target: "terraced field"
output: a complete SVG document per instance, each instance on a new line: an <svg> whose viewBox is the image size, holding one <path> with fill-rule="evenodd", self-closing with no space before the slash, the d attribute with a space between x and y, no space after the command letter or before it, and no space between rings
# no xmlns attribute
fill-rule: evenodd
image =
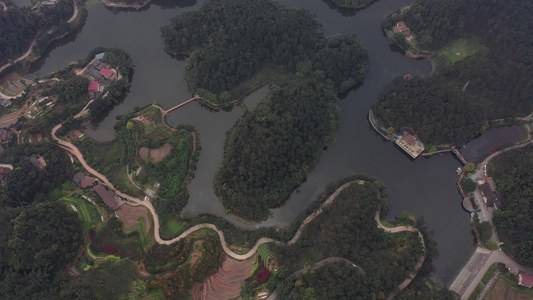
<svg viewBox="0 0 533 300"><path fill-rule="evenodd" d="M237 261L227 256L226 257L221 267L217 273L207 278L205 282L201 284L195 284L191 290L191 294L194 299L218 300L219 299L234 299L239 297L241 285L252 270L254 266L253 262L255 258L251 258L243 261Z"/></svg>

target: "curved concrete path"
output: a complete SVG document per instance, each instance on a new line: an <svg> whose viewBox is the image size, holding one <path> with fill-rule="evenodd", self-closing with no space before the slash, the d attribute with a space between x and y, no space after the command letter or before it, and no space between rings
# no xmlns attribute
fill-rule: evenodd
<svg viewBox="0 0 533 300"><path fill-rule="evenodd" d="M61 123L52 128L51 135L61 148L69 152L76 157L87 171L98 178L110 188L114 190L117 195L132 202L134 206L143 205L151 212L154 223L154 238L158 244L170 245L186 237L197 230L208 229L214 230L218 235L223 249L226 254L231 257L238 260L245 260L253 256L256 252L260 245L270 243L283 244L283 242L269 238L261 237L255 244L246 254L239 254L232 251L228 246L223 232L214 225L206 223L196 225L188 229L178 236L170 240L163 240L160 236L160 224L158 216L155 210L149 201L145 201L142 199L133 197L116 190L113 185L106 177L95 170L86 163L80 150L74 145L69 142L59 139L56 135L57 130L63 125ZM351 185L356 182L361 185L365 185L365 181L360 180L345 183L341 186L333 193L326 200L317 211L313 213L304 220L291 240L286 244L292 245L299 239L306 225L312 221L323 212L323 208L333 202L342 191ZM379 216L381 211L377 210L375 217L379 228L392 233L407 231L418 231L425 253L425 247L424 240L420 232L415 228L408 226L401 226L393 228L389 228L382 225ZM409 284L416 273L399 285L400 292ZM423 254L415 269L418 270L424 261L425 257ZM329 258L330 261L340 260L346 260L341 258ZM395 295L393 292L388 299L392 299ZM318 263L326 263L329 259L326 259ZM81 111L77 116L83 115ZM352 262L348 262L355 266Z"/></svg>

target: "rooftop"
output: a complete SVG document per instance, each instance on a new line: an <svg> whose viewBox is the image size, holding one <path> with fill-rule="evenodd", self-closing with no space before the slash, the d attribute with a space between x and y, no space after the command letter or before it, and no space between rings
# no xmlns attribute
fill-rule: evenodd
<svg viewBox="0 0 533 300"><path fill-rule="evenodd" d="M525 273L521 273L520 275L519 273L519 282L518 280L519 285L530 287L533 287L533 276Z"/></svg>
<svg viewBox="0 0 533 300"><path fill-rule="evenodd" d="M416 135L412 135L408 134L401 138L402 139L397 139L395 143L413 158L415 158L419 156L425 149L425 148L424 144L420 141Z"/></svg>
<svg viewBox="0 0 533 300"><path fill-rule="evenodd" d="M487 183L485 183L478 186L478 187L481 193L482 193L483 199L488 207L493 207L495 202L497 202L497 196L491 188L489 184Z"/></svg>
<svg viewBox="0 0 533 300"><path fill-rule="evenodd" d="M114 72L111 70L104 67L102 69L101 67L100 73L107 78L112 78L114 76Z"/></svg>
<svg viewBox="0 0 533 300"><path fill-rule="evenodd" d="M99 86L99 85L98 81L92 81L89 83L88 90L89 91L97 91Z"/></svg>
<svg viewBox="0 0 533 300"><path fill-rule="evenodd" d="M400 22L396 22L398 23L393 27L393 32L398 33L402 33L406 36L411 34L410 29L405 23L406 22L401 21Z"/></svg>
<svg viewBox="0 0 533 300"><path fill-rule="evenodd" d="M96 192L100 197L105 204L112 209L114 209L119 206L118 205L118 204L114 198L115 194L114 192L106 189L102 184L97 184L94 188Z"/></svg>

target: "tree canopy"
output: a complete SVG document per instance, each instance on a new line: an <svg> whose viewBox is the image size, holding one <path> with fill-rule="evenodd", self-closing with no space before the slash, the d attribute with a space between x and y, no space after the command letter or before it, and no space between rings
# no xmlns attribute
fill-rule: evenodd
<svg viewBox="0 0 533 300"><path fill-rule="evenodd" d="M173 53L191 53L185 68L187 81L191 89L210 102L223 103L231 101L231 90L267 67L277 67L288 81L272 80L272 91L255 110L238 121L228 134L223 161L214 179L215 191L228 210L242 217L257 219L266 217L268 208L280 205L305 178L308 172L317 162L321 151L333 138L336 130L337 114L334 95L346 93L362 82L368 70L368 53L353 37L340 34L325 38L320 22L307 11L300 9L288 9L273 1L211 0L205 2L198 10L186 12L173 18L170 24L161 29L166 51ZM197 20L202 20L202 26L197 26Z"/></svg>
<svg viewBox="0 0 533 300"><path fill-rule="evenodd" d="M68 28L66 22L72 15L74 11L73 2L69 0L59 0L55 6L51 7L44 6L37 10L33 10L29 7L22 7L10 6L6 11L0 10L0 65L6 63L8 59L14 58L22 54L27 51L33 39L40 38L39 41L46 41L46 42L37 43L37 51L43 51L48 45L48 40L47 33L43 33L42 31L53 28Z"/></svg>
<svg viewBox="0 0 533 300"><path fill-rule="evenodd" d="M529 114L533 108L533 102L530 96L533 92L533 56L530 51L533 47L533 40L530 33L533 28L529 11L533 11L533 2L524 0L488 1L481 0L469 1L452 0L448 1L425 0L417 2L411 6L388 16L383 23L384 28L389 29L398 21L404 21L416 38L419 47L436 51L458 39L476 37L489 49L487 53L477 53L442 69L432 76L424 79L402 80L397 79L387 86L373 107L376 116L397 128L410 127L421 136L423 140L433 144L446 143L462 144L483 131L483 124L488 120L497 119Z"/></svg>
<svg viewBox="0 0 533 300"><path fill-rule="evenodd" d="M81 234L81 224L77 215L68 211L60 203L43 203L23 208L11 209L0 213L0 222L2 226L0 237L0 294L18 299L39 299L51 298L57 294L59 285L62 279L60 271L66 264L74 259L83 241Z"/></svg>
<svg viewBox="0 0 533 300"><path fill-rule="evenodd" d="M527 147L503 153L494 159L489 165L489 172L493 177L498 190L501 194L503 207L499 210L494 211L493 220L500 237L510 249L514 257L522 264L533 267L533 257L532 253L533 245L533 166L533 147L529 146Z"/></svg>

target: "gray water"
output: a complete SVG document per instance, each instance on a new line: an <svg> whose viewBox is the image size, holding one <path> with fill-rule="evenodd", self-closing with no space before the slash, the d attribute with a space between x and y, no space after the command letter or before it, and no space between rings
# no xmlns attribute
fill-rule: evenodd
<svg viewBox="0 0 533 300"><path fill-rule="evenodd" d="M381 22L385 15L407 3L403 1L393 0L380 1L352 16L345 17L320 0L282 0L287 6L305 8L317 15L324 25L326 35L337 33L355 34L369 50L371 65L370 71L362 86L338 102L341 109L340 125L336 141L323 153L320 161L310 173L307 179L280 208L274 209L272 218L258 225L245 224L225 214L223 208L213 192L213 176L221 161L225 134L240 117L243 111L237 107L228 112L224 111L213 112L194 102L170 113L169 120L172 124L192 124L198 130L202 147L195 176L190 185L191 190L188 204L184 210L193 213L212 213L223 217L240 226L250 228L288 223L322 192L328 183L342 178L349 174L362 172L379 177L387 186L393 203L388 218L393 218L406 209L419 217L423 216L438 245L440 256L436 261L437 271L435 278L448 286L474 249L468 217L461 207L455 183L455 170L460 164L451 155L433 157L429 159L419 158L413 161L390 142L386 142L372 130L367 119L368 110L378 94L394 77L408 73L415 75L430 75L431 65L425 60L413 60L391 50L391 41L382 35ZM160 27L167 24L172 16L185 8L179 7L195 4L190 1L167 2L159 1L157 5L152 4L144 11L127 11L109 10L99 3L90 7L87 21L80 33L70 36L70 41L59 44L40 63L33 76L44 76L63 68L71 62L84 58L91 49L98 46L122 48L131 55L135 66L131 91L123 104L116 106L97 128L88 130L87 134L100 141L111 139L114 133L112 127L115 116L132 111L135 106L142 106L154 100L158 101L166 107L171 107L190 98L191 94L184 80L183 70L184 62L172 58L164 52L160 35ZM252 110L268 89L264 88L249 96L244 102Z"/></svg>

